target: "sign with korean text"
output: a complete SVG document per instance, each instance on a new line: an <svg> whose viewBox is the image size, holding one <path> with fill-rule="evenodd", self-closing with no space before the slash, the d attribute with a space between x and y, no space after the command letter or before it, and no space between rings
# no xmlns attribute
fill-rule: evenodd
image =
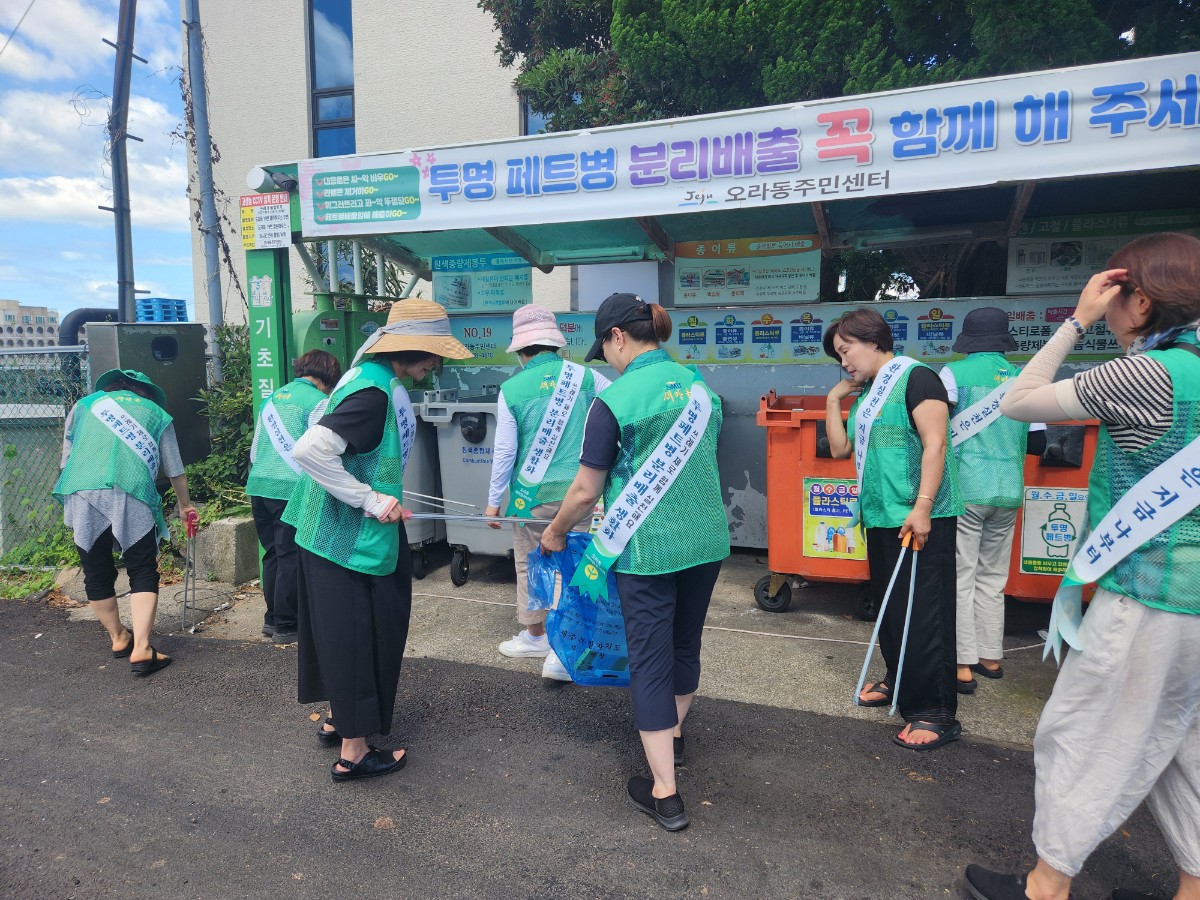
<svg viewBox="0 0 1200 900"><path fill-rule="evenodd" d="M821 304L723 309L669 309L673 324L672 337L663 345L683 364L831 365L822 348L822 334L830 324L857 304ZM1008 358L1020 363L1028 360L1052 336L1075 308L1061 297L973 298L968 301L903 301L873 304L892 328L895 352L936 366L962 357L951 350L967 311L980 305L998 306L1008 312L1011 333L1017 346ZM451 317L452 333L476 354L474 360L447 361L447 365L518 365L516 355L507 353L512 331L511 315L467 315ZM557 314L558 325L568 343L561 355L580 363L594 340L594 313ZM1067 357L1069 362L1098 362L1116 357L1123 352L1102 321L1092 326Z"/></svg>
<svg viewBox="0 0 1200 900"><path fill-rule="evenodd" d="M858 499L858 485L855 479L825 478L806 478L803 482L805 498L802 514L803 555L810 558L856 560L866 560L866 545L865 534L859 524L852 524Z"/></svg>
<svg viewBox="0 0 1200 900"><path fill-rule="evenodd" d="M1195 164L1200 110L1196 98L1200 53L1188 53L694 117L451 147L410 149L392 154L307 160L299 166L302 225L305 238L594 220L772 206L1183 166Z"/></svg>
<svg viewBox="0 0 1200 900"><path fill-rule="evenodd" d="M286 192L274 192L262 194L245 195L240 198L240 227L243 250L287 248L291 243L290 210L290 195Z"/></svg>
<svg viewBox="0 0 1200 900"><path fill-rule="evenodd" d="M1087 489L1039 487L1025 489L1022 519L1021 544L1021 573L1060 576L1064 574L1082 536L1087 533Z"/></svg>
<svg viewBox="0 0 1200 900"><path fill-rule="evenodd" d="M1012 295L1036 293L1078 293L1092 275L1105 269L1108 258L1119 248L1141 234L1163 231L1182 231L1200 235L1200 210L1192 210L1098 214L1028 219L1023 222L1017 235L1009 241L1007 292Z"/></svg>
<svg viewBox="0 0 1200 900"><path fill-rule="evenodd" d="M248 332L250 355L250 378L255 414L277 388L290 381L290 366L280 325L282 309L288 301L285 294L290 277L287 265L287 255L268 250L254 250L246 254L248 285Z"/></svg>
<svg viewBox="0 0 1200 900"><path fill-rule="evenodd" d="M675 244L675 305L679 307L696 306L735 306L758 303L812 302L819 298L820 265L819 238L815 235L785 237L681 242Z"/></svg>
<svg viewBox="0 0 1200 900"><path fill-rule="evenodd" d="M432 258L434 300L444 306L450 314L463 311L496 312L510 311L532 302L532 268L526 260L514 254L504 253L486 253L465 255L437 256Z"/></svg>

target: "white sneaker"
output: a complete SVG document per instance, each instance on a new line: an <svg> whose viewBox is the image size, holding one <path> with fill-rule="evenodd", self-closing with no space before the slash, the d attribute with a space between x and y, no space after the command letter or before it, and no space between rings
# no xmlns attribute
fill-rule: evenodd
<svg viewBox="0 0 1200 900"><path fill-rule="evenodd" d="M555 653L552 649L546 657L542 669L542 678L566 682L571 682L572 678Z"/></svg>
<svg viewBox="0 0 1200 900"><path fill-rule="evenodd" d="M508 657L545 657L551 652L548 639L545 635L534 637L525 629L509 640L501 643L498 647L500 653Z"/></svg>

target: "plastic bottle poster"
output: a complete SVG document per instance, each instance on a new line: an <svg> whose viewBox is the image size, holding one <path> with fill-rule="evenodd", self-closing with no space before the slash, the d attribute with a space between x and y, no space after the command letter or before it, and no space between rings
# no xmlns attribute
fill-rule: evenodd
<svg viewBox="0 0 1200 900"><path fill-rule="evenodd" d="M853 479L828 479L806 478L804 482L805 500L802 515L802 527L804 544L803 555L812 558L866 560L866 545L865 534L860 525L851 525L858 496L857 482Z"/></svg>
<svg viewBox="0 0 1200 900"><path fill-rule="evenodd" d="M1026 574L1061 575L1065 573L1069 562L1075 551L1079 538L1087 533L1087 490L1076 488L1051 488L1041 487L1025 489L1021 538L1021 572Z"/></svg>

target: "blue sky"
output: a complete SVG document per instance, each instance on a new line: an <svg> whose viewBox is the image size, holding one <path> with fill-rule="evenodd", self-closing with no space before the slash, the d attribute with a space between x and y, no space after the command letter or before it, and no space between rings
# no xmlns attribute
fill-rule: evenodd
<svg viewBox="0 0 1200 900"><path fill-rule="evenodd" d="M0 297L66 311L85 306L116 308L116 271L113 217L96 206L111 205L111 172L105 160L105 126L112 87L114 53L101 38L116 39L118 0L37 0L0 58ZM135 51L150 63L134 63L128 131L145 142L128 141L136 286L158 296L184 298L194 313L186 161L183 145L170 135L182 122L179 82L181 61L180 12L178 0L137 0ZM29 0L0 0L0 47L7 41Z"/></svg>

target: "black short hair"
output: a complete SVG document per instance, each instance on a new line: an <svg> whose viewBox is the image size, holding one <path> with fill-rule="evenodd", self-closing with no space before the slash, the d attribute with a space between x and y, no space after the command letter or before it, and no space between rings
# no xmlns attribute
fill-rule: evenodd
<svg viewBox="0 0 1200 900"><path fill-rule="evenodd" d="M539 345L535 344L520 349L516 351L518 354L532 357L547 352L558 353L560 348L547 345Z"/></svg>
<svg viewBox="0 0 1200 900"><path fill-rule="evenodd" d="M332 388L341 378L341 367L336 357L326 351L315 349L307 352L296 358L293 364L294 377L299 378L310 377L319 380L327 387Z"/></svg>
<svg viewBox="0 0 1200 900"><path fill-rule="evenodd" d="M863 343L873 344L882 352L891 352L894 347L893 335L890 327L879 311L866 307L860 307L842 316L836 323L836 334L844 338L856 340Z"/></svg>

